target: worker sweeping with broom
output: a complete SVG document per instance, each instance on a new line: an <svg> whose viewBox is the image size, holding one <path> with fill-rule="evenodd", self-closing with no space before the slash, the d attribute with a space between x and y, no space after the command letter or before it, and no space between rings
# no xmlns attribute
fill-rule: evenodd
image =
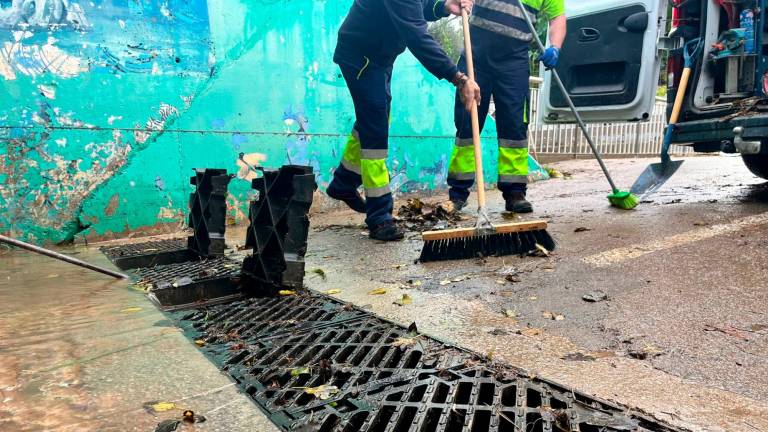
<svg viewBox="0 0 768 432"><path fill-rule="evenodd" d="M499 152L498 167L498 186L506 202L505 210L517 213L529 213L534 210L526 198L528 175L529 74L529 50L533 36L526 22L518 0L477 0L469 20L476 80L482 90L481 104L478 109L479 125L481 132L487 116L492 95L495 105ZM457 209L464 208L475 180L475 162L471 118L461 102L461 95L457 95L454 115L457 132L457 136L448 174L449 198ZM549 21L549 36L551 44L539 58L546 68L556 67L566 33L566 22L564 0L522 0L522 5L533 19L540 15ZM467 72L466 51L459 61L460 71Z"/></svg>
<svg viewBox="0 0 768 432"><path fill-rule="evenodd" d="M389 184L389 174L386 166L391 95L390 86L394 61L407 47L429 72L438 78L448 80L456 86L459 99L466 110L481 102L480 89L477 84L459 69L427 31L427 22L438 20L451 14L461 15L461 8L472 9L473 0L355 0L339 31L334 60L339 66L349 89L355 107L356 121L350 135L341 161L327 190L330 197L344 202L355 211L365 214L371 238L384 241L401 240L405 234L392 222L393 200ZM365 201L356 190L362 185L365 191Z"/></svg>

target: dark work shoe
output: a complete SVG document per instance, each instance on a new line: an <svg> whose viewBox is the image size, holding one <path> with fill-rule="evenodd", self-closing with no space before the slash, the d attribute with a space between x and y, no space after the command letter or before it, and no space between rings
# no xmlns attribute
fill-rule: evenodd
<svg viewBox="0 0 768 432"><path fill-rule="evenodd" d="M456 199L458 200L451 200L452 203L454 208L454 211L458 212L465 208L467 206L467 202L465 201L460 200Z"/></svg>
<svg viewBox="0 0 768 432"><path fill-rule="evenodd" d="M376 240L385 241L398 241L404 239L404 231L397 227L393 221L388 221L370 229L369 237Z"/></svg>
<svg viewBox="0 0 768 432"><path fill-rule="evenodd" d="M347 204L350 208L356 212L366 214L366 205L365 201L356 190L354 191L342 191L335 188L331 182L326 191L328 196L334 199L342 201Z"/></svg>
<svg viewBox="0 0 768 432"><path fill-rule="evenodd" d="M531 203L526 200L526 194L521 192L512 192L506 200L506 204L505 208L507 212L522 213L533 213L533 208Z"/></svg>

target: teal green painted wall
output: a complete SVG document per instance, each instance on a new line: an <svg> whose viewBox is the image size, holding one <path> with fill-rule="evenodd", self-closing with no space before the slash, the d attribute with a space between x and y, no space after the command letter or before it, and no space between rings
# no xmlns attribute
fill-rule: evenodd
<svg viewBox="0 0 768 432"><path fill-rule="evenodd" d="M336 65L331 61L337 31L351 1L291 0L267 2L244 0L197 0L192 7L181 0L169 3L168 10L157 10L151 1L111 0L108 12L93 10L84 2L81 7L90 27L77 28L75 20L31 24L0 22L0 47L6 52L27 52L44 67L32 68L27 54L0 61L0 231L39 242L57 242L70 239L76 233L104 235L183 219L190 191L189 178L194 167L219 167L246 174L236 160L241 151L262 165L276 167L288 162L314 166L321 188L327 186L354 120L351 102ZM409 53L400 57L394 72L390 168L397 192L430 189L443 186L453 139L453 87L430 76ZM238 178L231 183L231 216L243 220L249 195L249 182ZM494 146L486 146L489 173L495 168ZM484 135L494 135L492 123Z"/></svg>

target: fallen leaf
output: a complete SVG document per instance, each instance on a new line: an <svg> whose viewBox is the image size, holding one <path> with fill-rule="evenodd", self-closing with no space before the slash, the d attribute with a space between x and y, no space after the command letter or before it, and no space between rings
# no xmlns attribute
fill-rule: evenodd
<svg viewBox="0 0 768 432"><path fill-rule="evenodd" d="M403 306L408 305L412 303L412 298L407 294L403 294L402 297L394 302L393 303L399 306Z"/></svg>
<svg viewBox="0 0 768 432"><path fill-rule="evenodd" d="M535 245L537 253L539 256L548 257L550 256L550 252L548 249L538 243Z"/></svg>
<svg viewBox="0 0 768 432"><path fill-rule="evenodd" d="M751 331L756 332L757 332L768 329L768 324L755 324L750 327Z"/></svg>
<svg viewBox="0 0 768 432"><path fill-rule="evenodd" d="M542 330L537 328L527 328L520 331L521 334L527 336L538 336L542 334Z"/></svg>
<svg viewBox="0 0 768 432"><path fill-rule="evenodd" d="M531 296L530 295L529 300L534 301L538 299L538 297L536 296Z"/></svg>
<svg viewBox="0 0 768 432"><path fill-rule="evenodd" d="M316 269L312 269L311 272L318 275L322 280L326 280L326 275L324 270L320 268L314 268Z"/></svg>
<svg viewBox="0 0 768 432"><path fill-rule="evenodd" d="M508 334L507 331L497 328L492 330L488 333L491 335L497 336L506 335Z"/></svg>
<svg viewBox="0 0 768 432"><path fill-rule="evenodd" d="M155 429L155 432L172 432L177 430L178 426L181 422L178 420L169 419L171 420L164 420L159 423Z"/></svg>
<svg viewBox="0 0 768 432"><path fill-rule="evenodd" d="M579 352L574 352L576 353L569 353L560 358L569 361L594 361L597 359L596 358L590 355Z"/></svg>
<svg viewBox="0 0 768 432"><path fill-rule="evenodd" d="M422 285L422 281L418 280L411 282L411 285L416 286L417 286L417 287Z"/></svg>
<svg viewBox="0 0 768 432"><path fill-rule="evenodd" d="M324 292L324 293L328 295L333 295L338 294L342 292L342 290L338 289L331 289Z"/></svg>
<svg viewBox="0 0 768 432"><path fill-rule="evenodd" d="M461 275L461 276L456 277L452 279L452 282L460 282L469 279L469 276L465 275Z"/></svg>
<svg viewBox="0 0 768 432"><path fill-rule="evenodd" d="M314 396L321 400L326 400L339 392L338 386L326 385L321 385L317 387L298 387L306 393Z"/></svg>
<svg viewBox="0 0 768 432"><path fill-rule="evenodd" d="M415 322L413 322L409 325L408 330L409 335L414 336L415 336L418 334L418 330L417 326Z"/></svg>
<svg viewBox="0 0 768 432"><path fill-rule="evenodd" d="M414 345L419 336L415 336L417 337L399 337L394 340L391 344L392 346L399 347L406 347Z"/></svg>
<svg viewBox="0 0 768 432"><path fill-rule="evenodd" d="M574 230L575 233L587 232L592 230L591 228L583 227L579 227Z"/></svg>
<svg viewBox="0 0 768 432"><path fill-rule="evenodd" d="M448 279L444 280L443 280L439 282L439 285L443 286L447 285L451 283L451 280L446 280Z"/></svg>
<svg viewBox="0 0 768 432"><path fill-rule="evenodd" d="M510 298L515 297L515 292L513 291L501 291L496 293L498 294L498 295L506 298Z"/></svg>
<svg viewBox="0 0 768 432"><path fill-rule="evenodd" d="M510 283L518 283L522 281L522 279L515 275L510 274L505 276L505 280Z"/></svg>
<svg viewBox="0 0 768 432"><path fill-rule="evenodd" d="M48 278L57 278L60 276L57 274L49 274L49 275L45 277Z"/></svg>
<svg viewBox="0 0 768 432"><path fill-rule="evenodd" d="M564 320L565 318L563 315L548 311L543 312L543 317L549 319L553 320L560 321Z"/></svg>
<svg viewBox="0 0 768 432"><path fill-rule="evenodd" d="M663 354L663 350L662 350L655 346L651 344L648 344L643 347L642 351L648 354L656 356Z"/></svg>
<svg viewBox="0 0 768 432"><path fill-rule="evenodd" d="M292 290L280 290L279 293L279 295L284 296L292 296L296 295L296 292Z"/></svg>
<svg viewBox="0 0 768 432"><path fill-rule="evenodd" d="M206 345L206 343L205 341L201 339L197 339L196 341L195 339L195 343L198 347L202 347Z"/></svg>
<svg viewBox="0 0 768 432"><path fill-rule="evenodd" d="M497 279L495 282L500 285L502 285L506 284L506 281L501 279Z"/></svg>
<svg viewBox="0 0 768 432"><path fill-rule="evenodd" d="M608 295L602 291L592 291L582 296L582 300L589 302L598 302L603 301L608 299Z"/></svg>
<svg viewBox="0 0 768 432"><path fill-rule="evenodd" d="M163 412L172 410L176 408L175 404L171 402L158 402L151 405L152 410L159 413L159 412Z"/></svg>
<svg viewBox="0 0 768 432"><path fill-rule="evenodd" d="M143 309L140 307L129 307L121 310L121 312L126 313L135 313L140 311Z"/></svg>
<svg viewBox="0 0 768 432"><path fill-rule="evenodd" d="M490 350L486 355L486 357L488 361L493 361L494 351Z"/></svg>
<svg viewBox="0 0 768 432"><path fill-rule="evenodd" d="M182 420L189 423L194 423L196 422L195 413L191 410L185 410L182 415Z"/></svg>
<svg viewBox="0 0 768 432"><path fill-rule="evenodd" d="M553 168L549 167L544 167L544 168L548 173L551 178L555 178L555 179L559 178L563 178L564 176L561 172Z"/></svg>
<svg viewBox="0 0 768 432"><path fill-rule="evenodd" d="M516 312L510 309L505 309L504 312L505 315L510 318L516 318Z"/></svg>
<svg viewBox="0 0 768 432"><path fill-rule="evenodd" d="M379 288L368 292L368 295L382 295L387 293L387 289L383 288Z"/></svg>
<svg viewBox="0 0 768 432"><path fill-rule="evenodd" d="M302 368L291 369L291 376L295 377L304 374L310 374L310 370L307 366Z"/></svg>

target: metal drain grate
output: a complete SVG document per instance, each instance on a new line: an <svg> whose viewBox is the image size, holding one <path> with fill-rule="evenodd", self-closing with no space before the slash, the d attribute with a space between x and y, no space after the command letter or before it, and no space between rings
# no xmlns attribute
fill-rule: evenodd
<svg viewBox="0 0 768 432"><path fill-rule="evenodd" d="M138 269L136 273L138 277L138 285L146 287L150 298L166 310L184 308L196 304L228 300L241 294L238 280L241 264L226 257L206 260L197 260L181 263Z"/></svg>
<svg viewBox="0 0 768 432"><path fill-rule="evenodd" d="M147 242L112 246L101 247L100 251L106 255L109 260L113 262L116 266L124 270L133 269L143 267L150 267L187 261L193 258L193 254L191 254L187 247L187 239L170 239L166 240L152 241Z"/></svg>
<svg viewBox="0 0 768 432"><path fill-rule="evenodd" d="M537 378L530 378L511 367L488 362L475 354L422 335L415 336L406 329L357 309L319 295L298 297L260 298L243 300L175 315L190 338L206 341L202 349L248 393L277 425L286 430L353 431L477 432L482 431L548 432L553 431L672 431L668 427L609 403L599 401ZM304 390L326 385L327 397L316 397Z"/></svg>

